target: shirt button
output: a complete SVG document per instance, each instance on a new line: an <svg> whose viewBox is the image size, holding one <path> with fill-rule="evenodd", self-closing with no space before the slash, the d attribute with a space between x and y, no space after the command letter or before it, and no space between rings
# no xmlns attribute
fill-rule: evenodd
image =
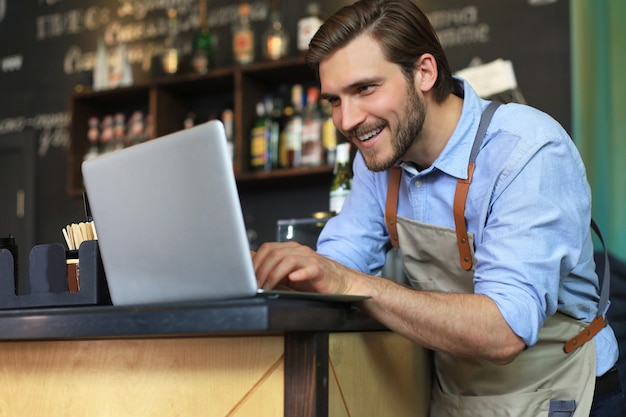
<svg viewBox="0 0 626 417"><path fill-rule="evenodd" d="M415 186L419 188L420 186L421 188L422 182L420 180L416 180L414 183Z"/></svg>

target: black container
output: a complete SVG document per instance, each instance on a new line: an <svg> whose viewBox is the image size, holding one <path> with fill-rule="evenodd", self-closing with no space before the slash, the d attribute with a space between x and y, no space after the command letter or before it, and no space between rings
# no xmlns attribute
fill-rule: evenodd
<svg viewBox="0 0 626 417"><path fill-rule="evenodd" d="M14 285L15 294L19 294L19 271L18 250L18 246L16 243L15 239L11 234L7 237L0 238L0 249L7 249L11 254L13 258Z"/></svg>
<svg viewBox="0 0 626 417"><path fill-rule="evenodd" d="M111 301L97 241L91 240L82 242L78 250L78 264L80 268L80 289L72 291L68 286L68 259L75 258L75 254L69 254L61 244L55 244L37 245L31 250L29 258L29 274L30 290L29 294L20 294L15 291L13 283L13 265L11 261L11 255L7 249L0 249L0 310L9 309L79 305L110 305Z"/></svg>

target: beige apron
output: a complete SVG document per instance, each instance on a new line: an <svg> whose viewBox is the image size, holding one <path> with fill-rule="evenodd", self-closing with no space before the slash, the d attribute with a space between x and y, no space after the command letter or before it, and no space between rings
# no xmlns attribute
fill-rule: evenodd
<svg viewBox="0 0 626 417"><path fill-rule="evenodd" d="M511 363L503 366L483 360L457 357L441 352L434 352L435 371L430 417L495 417L507 416L532 417L556 415L581 417L589 415L594 393L596 366L595 343L583 343L568 354L564 350L564 345L585 328L586 324L558 312L545 322L536 345L525 350ZM491 106L485 111L476 139L476 151L470 159L469 180L459 180L455 200L455 209L461 207L461 223L455 211L456 229L439 227L396 216L398 191L401 174L400 168L394 167L390 176L386 215L392 243L399 248L406 275L413 287L422 290L473 293L474 259L473 236L465 231L464 205L477 151L496 106Z"/></svg>

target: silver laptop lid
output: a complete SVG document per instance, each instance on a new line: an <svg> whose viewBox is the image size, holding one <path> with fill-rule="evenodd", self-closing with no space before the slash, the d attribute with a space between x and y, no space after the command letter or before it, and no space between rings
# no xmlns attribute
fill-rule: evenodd
<svg viewBox="0 0 626 417"><path fill-rule="evenodd" d="M84 180L98 234L100 249L112 300L115 305L125 305L245 297L254 295L257 288L237 189L223 126L218 120L207 123L84 162L82 168Z"/></svg>

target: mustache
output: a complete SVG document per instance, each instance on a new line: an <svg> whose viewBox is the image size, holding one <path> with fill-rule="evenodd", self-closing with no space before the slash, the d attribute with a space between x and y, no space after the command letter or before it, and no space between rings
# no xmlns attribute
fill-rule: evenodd
<svg viewBox="0 0 626 417"><path fill-rule="evenodd" d="M367 133L378 130L382 130L386 125L386 123L382 123L369 123L357 126L343 134L349 137L358 137Z"/></svg>

